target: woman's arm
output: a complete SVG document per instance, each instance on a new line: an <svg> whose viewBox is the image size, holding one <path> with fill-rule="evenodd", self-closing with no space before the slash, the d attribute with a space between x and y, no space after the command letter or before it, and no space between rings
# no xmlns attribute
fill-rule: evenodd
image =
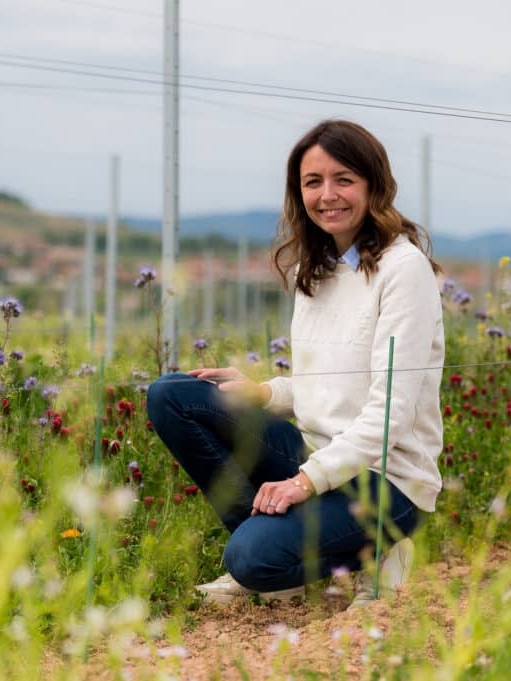
<svg viewBox="0 0 511 681"><path fill-rule="evenodd" d="M437 283L428 261L422 256L412 254L400 258L383 272L379 295L379 314L372 343L370 364L371 380L365 403L351 425L333 438L328 445L313 452L301 468L308 476L318 493L339 487L363 470L371 467L377 469L381 466L383 432L384 428L389 346L390 336L394 337L394 367L389 428L388 453L405 438L412 436L418 421L430 420L435 425L440 415L437 408L438 390L443 360L442 312ZM403 475L413 475L415 469L411 465L409 470L403 470ZM422 448L428 454L428 446Z"/></svg>

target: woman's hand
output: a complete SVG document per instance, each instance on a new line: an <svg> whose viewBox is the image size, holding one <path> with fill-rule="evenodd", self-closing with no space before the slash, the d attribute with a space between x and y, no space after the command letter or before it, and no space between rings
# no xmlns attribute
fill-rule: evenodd
<svg viewBox="0 0 511 681"><path fill-rule="evenodd" d="M251 515L255 515L259 513L265 513L271 515L276 513L284 515L292 504L302 503L314 494L314 488L310 480L306 474L300 471L300 473L292 478L283 481L263 483L259 489L253 501L253 507Z"/></svg>
<svg viewBox="0 0 511 681"><path fill-rule="evenodd" d="M271 388L266 384L260 384L250 379L234 367L227 367L223 368L211 368L195 369L187 373L200 379L209 381L218 385L219 390L228 393L230 396L240 398L246 402L253 404L265 405L271 397Z"/></svg>

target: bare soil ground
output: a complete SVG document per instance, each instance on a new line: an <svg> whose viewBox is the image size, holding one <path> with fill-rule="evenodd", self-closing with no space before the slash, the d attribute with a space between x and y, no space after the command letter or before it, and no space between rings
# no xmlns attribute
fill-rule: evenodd
<svg viewBox="0 0 511 681"><path fill-rule="evenodd" d="M186 681L285 681L289 679L347 679L357 681L367 677L366 649L381 635L385 639L394 635L396 665L401 655L414 655L413 651L400 648L400 643L424 622L435 623L430 637L427 633L417 658L428 659L435 665L439 638L449 642L456 617L465 610L472 571L467 560L453 559L425 566L414 572L409 584L402 587L393 603L379 600L364 608L347 610L351 587L347 586L338 597L326 597L323 591L312 592L306 601L298 604L282 604L275 602L262 604L241 600L222 608L202 605L196 613L194 625L182 634L181 644L188 655L181 659L167 657L168 678ZM128 649L124 665L125 679L154 679L171 648L168 641L160 640L152 651L144 643L133 642ZM80 680L111 681L116 677L106 667L104 654L96 651L79 673ZM510 563L511 547L500 543L490 552L484 571L487 576L494 574L500 567ZM446 585L458 584L455 599L446 598ZM60 661L48 658L48 679ZM283 632L280 638L269 629L280 624ZM314 671L314 676L304 674L304 670Z"/></svg>

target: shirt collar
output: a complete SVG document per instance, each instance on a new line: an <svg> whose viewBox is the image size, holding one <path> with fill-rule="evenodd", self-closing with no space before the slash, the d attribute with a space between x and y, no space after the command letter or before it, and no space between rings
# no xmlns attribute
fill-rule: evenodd
<svg viewBox="0 0 511 681"><path fill-rule="evenodd" d="M345 252L342 256L337 259L337 262L346 264L353 272L357 271L360 261L360 255L357 246L353 243Z"/></svg>

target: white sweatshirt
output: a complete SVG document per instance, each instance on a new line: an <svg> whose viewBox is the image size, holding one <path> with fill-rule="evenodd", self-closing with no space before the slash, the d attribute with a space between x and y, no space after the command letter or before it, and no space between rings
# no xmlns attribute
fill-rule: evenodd
<svg viewBox="0 0 511 681"><path fill-rule="evenodd" d="M301 468L311 480L318 494L338 488L366 468L381 473L390 336L394 336L393 370L387 452L386 477L421 509L432 512L442 483L436 461L442 449L442 419L439 402L439 389L444 358L444 339L441 301L436 279L427 258L405 236L399 236L384 253L378 264L378 271L367 280L363 271L353 271L345 264L338 264L332 277L320 282L312 299L297 291L291 328L292 376L270 379L271 395L267 408L282 415L294 416L311 453Z"/></svg>

